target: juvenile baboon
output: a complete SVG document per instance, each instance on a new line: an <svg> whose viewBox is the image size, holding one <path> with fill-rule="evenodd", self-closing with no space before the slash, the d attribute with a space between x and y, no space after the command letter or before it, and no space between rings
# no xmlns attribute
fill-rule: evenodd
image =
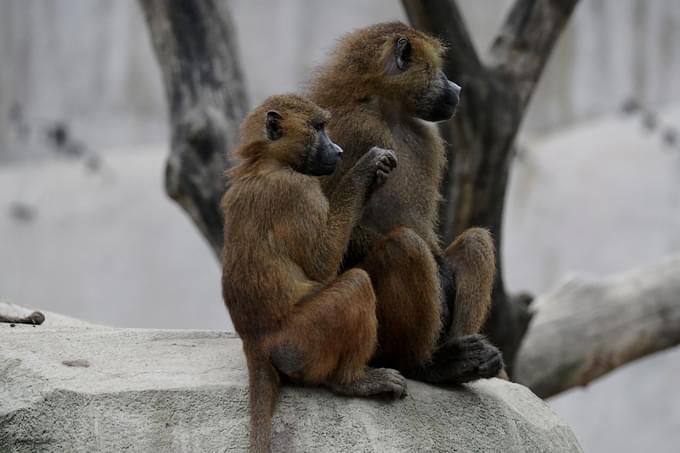
<svg viewBox="0 0 680 453"><path fill-rule="evenodd" d="M377 336L375 296L367 273L359 268L337 275L352 229L373 191L383 184L396 164L394 153L373 147L338 179L337 189L325 196L318 176L333 173L343 151L329 139L324 128L330 114L299 96L272 96L247 116L241 127L241 145L234 153L239 162L229 173L230 185L222 201L224 215L223 296L235 328L241 337L249 371L251 418L251 451L269 451L271 420L279 385L279 372L294 381L312 385L324 384L337 393L359 396L387 393L397 398L405 394L406 380L394 369L368 368L367 364L375 349Z"/></svg>
<svg viewBox="0 0 680 453"><path fill-rule="evenodd" d="M451 119L459 100L460 87L447 79L442 70L444 46L436 39L400 23L383 23L355 31L342 38L329 62L319 69L309 88L310 99L333 114L328 126L329 132L346 152L337 170L322 183L326 192L335 192L347 171L373 146L394 150L400 163L384 186L369 201L358 226L353 230L350 244L345 254L343 269L358 267L368 271L377 297L378 349L373 363L397 368L410 377L427 381L457 383L496 375L503 367L500 352L478 333L488 312L495 269L495 255L493 242L487 229L475 228L465 231L443 250L436 232L440 180L446 159L443 141L434 126L426 123Z"/></svg>

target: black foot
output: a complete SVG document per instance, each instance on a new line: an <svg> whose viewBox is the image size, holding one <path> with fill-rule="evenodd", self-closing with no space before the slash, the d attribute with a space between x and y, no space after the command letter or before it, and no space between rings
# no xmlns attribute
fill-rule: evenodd
<svg viewBox="0 0 680 453"><path fill-rule="evenodd" d="M477 334L449 339L436 350L430 363L407 374L408 377L432 383L460 384L482 378L496 377L504 367L502 356L499 350L482 335Z"/></svg>
<svg viewBox="0 0 680 453"><path fill-rule="evenodd" d="M386 368L367 368L365 378L350 384L345 384L331 383L327 384L330 389L339 394L351 396L369 396L385 394L395 399L401 398L407 395L407 385L406 380L397 370Z"/></svg>

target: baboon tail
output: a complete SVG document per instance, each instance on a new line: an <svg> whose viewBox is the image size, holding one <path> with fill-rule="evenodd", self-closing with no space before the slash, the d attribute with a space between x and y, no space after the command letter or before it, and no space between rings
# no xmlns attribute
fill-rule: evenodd
<svg viewBox="0 0 680 453"><path fill-rule="evenodd" d="M250 425L250 445L249 452L254 453L268 453L270 449L272 420L273 413L278 396L280 384L278 373L267 357L259 354L248 354L249 386L249 397L251 414Z"/></svg>

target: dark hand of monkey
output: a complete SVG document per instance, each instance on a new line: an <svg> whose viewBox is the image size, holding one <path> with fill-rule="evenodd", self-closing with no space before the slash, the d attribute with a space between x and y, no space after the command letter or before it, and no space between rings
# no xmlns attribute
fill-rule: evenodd
<svg viewBox="0 0 680 453"><path fill-rule="evenodd" d="M407 375L411 377L434 383L461 384L481 378L488 378L495 377L504 368L504 364L501 352L482 335L475 334L450 339L443 344L435 351L431 362L427 368L413 371Z"/></svg>
<svg viewBox="0 0 680 453"><path fill-rule="evenodd" d="M369 191L371 193L383 185L386 181L388 176L397 165L397 161L396 156L393 151L377 147L372 147L364 157L370 163L368 168L375 169L374 179Z"/></svg>
<svg viewBox="0 0 680 453"><path fill-rule="evenodd" d="M382 186L385 182L389 174L397 165L396 156L393 151L387 150L380 150L385 152L383 153L379 161L378 166L376 171L376 175L375 188Z"/></svg>
<svg viewBox="0 0 680 453"><path fill-rule="evenodd" d="M350 396L369 396L381 394L385 394L395 399L404 398L407 394L407 384L406 380L397 370L386 368L372 368L368 367L364 378L350 384L327 383L328 387L333 391L339 394Z"/></svg>
<svg viewBox="0 0 680 453"><path fill-rule="evenodd" d="M449 369L452 381L459 383L468 382L480 378L489 378L494 377L503 369L504 365L502 355L498 349L493 345L482 335L478 334L474 334L451 339L442 345L435 353L437 355L442 354L442 357L448 356L456 359L449 362Z"/></svg>

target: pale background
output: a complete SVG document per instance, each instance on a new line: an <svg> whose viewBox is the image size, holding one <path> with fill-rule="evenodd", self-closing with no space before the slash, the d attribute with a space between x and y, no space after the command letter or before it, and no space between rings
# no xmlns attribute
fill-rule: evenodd
<svg viewBox="0 0 680 453"><path fill-rule="evenodd" d="M168 143L167 115L161 80L139 8L133 0L0 0L0 300L36 307L115 326L207 329L232 329L219 295L219 265L184 213L163 195L162 170ZM680 252L680 144L670 145L662 140L665 130L680 130L680 3L675 0L581 0L536 92L519 138L522 152L513 167L506 216L504 260L509 290L525 289L539 294L575 274L596 278L654 262ZM399 1L329 0L232 0L231 4L251 105L274 93L297 90L343 31L380 21L405 18ZM677 452L680 441L680 394L676 389L680 366L680 348L626 366L587 388L570 391L548 402L570 423L587 452ZM459 1L479 49L486 50L511 1ZM85 151L84 157L68 157L56 152L46 133L58 123L68 128L71 146ZM623 115L620 108L633 97L657 116L654 129L645 128L641 114Z"/></svg>

